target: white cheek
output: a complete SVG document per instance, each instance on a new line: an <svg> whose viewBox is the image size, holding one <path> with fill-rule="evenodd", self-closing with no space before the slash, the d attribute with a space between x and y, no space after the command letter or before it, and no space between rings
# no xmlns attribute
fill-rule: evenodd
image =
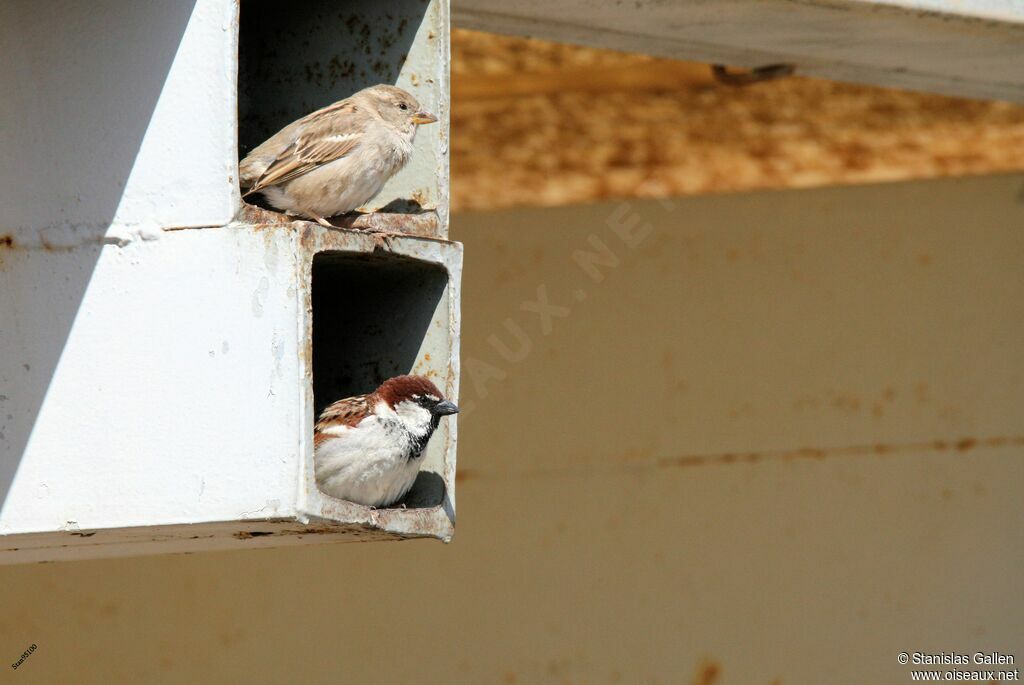
<svg viewBox="0 0 1024 685"><path fill-rule="evenodd" d="M406 426L410 433L417 436L422 435L429 429L432 418L430 412L415 402L406 401L400 403L396 406L395 411L400 419Z"/></svg>

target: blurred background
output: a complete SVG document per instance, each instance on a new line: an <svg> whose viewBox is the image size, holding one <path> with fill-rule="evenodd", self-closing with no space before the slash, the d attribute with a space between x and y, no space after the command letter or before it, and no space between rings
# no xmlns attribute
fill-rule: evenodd
<svg viewBox="0 0 1024 685"><path fill-rule="evenodd" d="M0 644L39 645L23 669L2 671L4 682L69 683L691 683L695 684L900 683L909 680L898 651L1020 651L1024 625L1024 514L1024 107L792 77L738 88L716 83L703 65L464 31L452 32L452 237L466 245L457 532L453 543L354 544L5 567L0 569Z"/></svg>

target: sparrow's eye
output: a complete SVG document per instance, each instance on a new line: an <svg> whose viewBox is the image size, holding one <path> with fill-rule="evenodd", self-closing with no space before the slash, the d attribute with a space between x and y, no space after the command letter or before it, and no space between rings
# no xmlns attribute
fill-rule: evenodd
<svg viewBox="0 0 1024 685"><path fill-rule="evenodd" d="M407 111L408 109L408 105L404 102L399 104L399 108L404 111Z"/></svg>

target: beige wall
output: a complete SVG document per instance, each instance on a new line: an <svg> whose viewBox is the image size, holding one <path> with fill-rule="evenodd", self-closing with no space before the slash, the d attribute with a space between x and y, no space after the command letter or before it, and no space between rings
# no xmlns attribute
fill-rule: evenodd
<svg viewBox="0 0 1024 685"><path fill-rule="evenodd" d="M472 405L460 422L458 526L454 543L376 543L0 568L0 655L10 663L33 641L39 648L19 670L0 669L0 681L24 683L808 683L906 683L910 674L895 661L898 651L1000 650L1024 659L1024 510L1024 175L879 186L710 197L454 217L453 235L466 243L463 404ZM596 283L572 258L592 237L605 243L619 262ZM531 307L540 285L561 310L546 334ZM654 230L630 250L608 225L633 219ZM504 360L489 337L518 353L522 360Z"/></svg>

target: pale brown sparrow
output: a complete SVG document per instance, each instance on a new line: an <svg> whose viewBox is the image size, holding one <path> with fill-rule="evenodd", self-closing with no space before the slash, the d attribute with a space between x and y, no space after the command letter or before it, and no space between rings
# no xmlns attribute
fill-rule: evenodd
<svg viewBox="0 0 1024 685"><path fill-rule="evenodd" d="M324 217L339 215L356 209L377 195L387 180L401 169L410 159L415 135L419 125L438 121L435 116L421 107L412 95L396 86L378 85L359 91L350 97L316 111L290 124L250 152L239 164L240 184L246 196L260 191L272 206L289 214L308 217L325 226L331 226Z"/></svg>
<svg viewBox="0 0 1024 685"><path fill-rule="evenodd" d="M458 413L458 407L446 399L433 383L425 377L407 375L390 378L372 393L340 400L327 407L319 418L314 431L314 466L318 488L330 496L372 507L389 506L402 498L412 486L419 471L421 455L443 416Z"/></svg>

